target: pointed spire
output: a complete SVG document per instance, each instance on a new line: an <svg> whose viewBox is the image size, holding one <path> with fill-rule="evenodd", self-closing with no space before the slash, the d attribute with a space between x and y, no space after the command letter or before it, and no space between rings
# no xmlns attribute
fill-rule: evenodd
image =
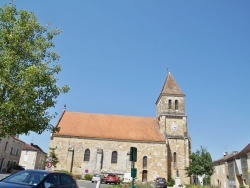
<svg viewBox="0 0 250 188"><path fill-rule="evenodd" d="M162 94L177 95L183 95L184 97L184 93L183 93L173 77L170 72L170 70L168 67L167 72L168 70L168 74L163 87L161 93Z"/></svg>

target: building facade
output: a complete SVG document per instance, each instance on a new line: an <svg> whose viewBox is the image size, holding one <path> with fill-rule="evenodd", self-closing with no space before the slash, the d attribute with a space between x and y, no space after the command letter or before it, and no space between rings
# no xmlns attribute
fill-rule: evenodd
<svg viewBox="0 0 250 188"><path fill-rule="evenodd" d="M51 135L50 147L55 149L56 155L60 159L56 169L68 170L74 173L83 175L89 173L99 172L106 173L112 172L120 174L131 171L131 162L129 161L130 147L137 147L137 162L134 164L137 169L137 179L142 182L153 181L156 177L175 178L178 170L178 175L181 180L182 184L190 184L190 178L186 176L185 169L189 165L189 161L191 149L191 140L188 134L187 121L187 117L185 113L185 96L170 73L169 72L161 92L156 102L156 117L144 117L85 113L64 111L59 120L56 126L60 131Z"/></svg>
<svg viewBox="0 0 250 188"><path fill-rule="evenodd" d="M19 160L19 165L26 169L45 169L46 163L47 152L46 154L39 146L32 143L30 145L26 143L25 143L21 153L20 162Z"/></svg>
<svg viewBox="0 0 250 188"><path fill-rule="evenodd" d="M24 144L25 143L16 137L8 136L5 137L0 137L0 172L7 173L5 172L10 173L13 167L17 165L18 165L21 153Z"/></svg>
<svg viewBox="0 0 250 188"><path fill-rule="evenodd" d="M214 173L211 177L211 184L217 187L227 188L240 187L249 187L250 185L250 144L248 144L242 151L238 152L233 152L229 154L225 153L224 157L220 159L213 162L214 166Z"/></svg>

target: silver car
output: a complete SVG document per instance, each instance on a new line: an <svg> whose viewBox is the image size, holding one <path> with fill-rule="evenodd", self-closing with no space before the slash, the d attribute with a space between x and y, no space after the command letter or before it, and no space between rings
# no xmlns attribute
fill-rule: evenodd
<svg viewBox="0 0 250 188"><path fill-rule="evenodd" d="M99 181L102 183L105 183L105 176L102 174L95 173L93 176L91 182L92 180L92 183Z"/></svg>

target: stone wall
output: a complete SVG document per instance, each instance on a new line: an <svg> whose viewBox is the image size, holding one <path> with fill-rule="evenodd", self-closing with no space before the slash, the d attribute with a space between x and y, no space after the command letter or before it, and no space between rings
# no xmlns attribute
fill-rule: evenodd
<svg viewBox="0 0 250 188"><path fill-rule="evenodd" d="M76 174L80 174L84 176L87 173L101 172L105 173L114 172L121 174L125 173L130 171L131 165L129 158L130 147L137 147L137 161L135 164L135 168L137 168L137 177L139 181L142 181L142 171L147 169L147 181L153 181L157 177L167 177L167 152L166 143L135 143L123 141L102 140L94 139L88 139L60 137L54 137L50 143L50 148L56 148L55 152L59 160L56 170L66 170L70 171L72 167L72 172ZM118 154L117 163L111 163L111 156L113 151L117 151ZM90 149L90 161L84 161L84 153L86 149ZM143 169L143 158L145 155L147 158L147 167ZM73 155L73 164L71 168L72 157ZM103 156L101 161L101 152ZM74 155L72 149L74 149ZM102 164L99 162L102 161Z"/></svg>

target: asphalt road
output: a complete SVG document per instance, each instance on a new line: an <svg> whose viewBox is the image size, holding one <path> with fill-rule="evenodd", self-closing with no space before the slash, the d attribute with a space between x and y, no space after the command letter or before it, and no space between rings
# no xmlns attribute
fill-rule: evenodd
<svg viewBox="0 0 250 188"><path fill-rule="evenodd" d="M96 183L92 183L91 181L79 180L77 180L77 184L78 184L80 188L96 188ZM101 183L100 188L104 188L105 187L110 186L110 184L102 184Z"/></svg>

